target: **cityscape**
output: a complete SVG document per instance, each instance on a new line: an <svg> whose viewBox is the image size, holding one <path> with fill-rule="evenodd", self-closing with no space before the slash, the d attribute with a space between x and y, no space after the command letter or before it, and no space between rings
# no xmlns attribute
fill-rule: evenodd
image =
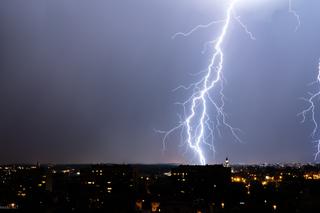
<svg viewBox="0 0 320 213"><path fill-rule="evenodd" d="M271 165L266 164L260 165L230 165L228 158L223 165L207 165L203 166L191 165L134 165L116 164L72 165L43 165L39 164L33 165L1 165L0 170L0 209L5 210L29 212L100 212L121 213L132 212L149 213L153 212L186 213L242 212L312 212L320 207L320 164L293 164L287 165L283 164Z"/></svg>
<svg viewBox="0 0 320 213"><path fill-rule="evenodd" d="M320 0L315 0L143 0L7 0L0 3L0 212L36 212L53 213L76 212L132 213L312 213L320 210Z"/></svg>

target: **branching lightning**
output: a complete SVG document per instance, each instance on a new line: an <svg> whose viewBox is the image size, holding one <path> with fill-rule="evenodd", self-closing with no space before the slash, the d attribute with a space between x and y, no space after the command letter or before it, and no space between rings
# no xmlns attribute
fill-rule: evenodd
<svg viewBox="0 0 320 213"><path fill-rule="evenodd" d="M304 100L308 103L309 106L300 113L298 114L302 116L302 122L303 124L306 120L307 113L308 114L310 114L311 120L314 126L312 133L312 137L315 138L318 131L318 126L319 128L318 122L316 116L316 110L317 100L319 100L320 96L320 60L319 58L318 66L318 70L316 79L312 84L312 85L316 85L317 89L315 93L309 93L309 98L301 98ZM314 141L316 144L316 151L315 155L314 160L318 160L317 159L320 153L320 139L319 137Z"/></svg>
<svg viewBox="0 0 320 213"><path fill-rule="evenodd" d="M173 35L172 38L173 39L174 39L178 36L182 36L186 37L190 35L198 30L202 28L207 28L215 24L221 23L225 23L226 20L219 20L217 21L213 21L207 24L203 25L199 25L194 28L188 32L184 33L185 32L179 32Z"/></svg>
<svg viewBox="0 0 320 213"><path fill-rule="evenodd" d="M306 122L307 116L308 115L310 115L311 122L313 123L314 127L311 135L313 139L314 138L315 138L314 143L315 143L316 151L314 155L315 162L318 158L320 154L320 139L317 135L319 126L316 116L316 112L317 100L319 100L320 96L320 58L318 62L318 63L316 80L310 84L316 87L316 91L312 93L310 92L308 93L310 97L306 98L302 98L302 100L306 101L308 103L308 107L297 115L302 116L302 120L301 121L302 123ZM289 12L294 15L297 21L297 25L296 26L295 31L297 31L301 25L301 22L299 14L293 9L292 4L292 0L289 0Z"/></svg>
<svg viewBox="0 0 320 213"><path fill-rule="evenodd" d="M206 165L206 159L204 149L206 147L215 152L214 141L216 132L221 136L220 129L221 126L228 128L235 139L242 142L238 135L240 129L232 127L227 120L227 116L224 110L225 106L225 97L223 93L224 85L224 79L223 75L224 65L224 52L222 46L231 24L232 20L238 23L251 40L256 40L255 36L249 31L247 27L236 14L235 7L239 0L230 0L226 10L224 19L197 26L187 32L178 32L171 37L174 39L179 36L188 37L198 30L211 27L211 26L221 24L222 26L220 34L214 39L205 43L202 53L204 53L209 49L213 51L210 61L205 71L198 72L196 75L204 75L200 80L187 86L181 85L172 91L181 89L193 91L191 97L182 103L176 103L183 107L183 114L179 116L180 121L178 125L168 131L157 131L164 134L163 141L163 148L166 149L166 141L169 136L175 132L180 130L180 136L182 144L186 144L196 155L199 163L202 165ZM306 121L309 114L314 125L312 137L316 137L319 126L316 117L316 102L320 97L320 60L319 58L317 79L313 84L317 84L317 89L315 93L309 93L309 98L302 98L310 105L298 115L302 116L302 122ZM297 32L301 25L300 16L292 6L292 0L288 0L288 12L294 16L297 22L295 30ZM315 141L317 150L315 154L315 161L320 154L320 135ZM213 104L213 110L214 118L209 117L208 103ZM218 94L213 97L210 95L213 93Z"/></svg>
<svg viewBox="0 0 320 213"><path fill-rule="evenodd" d="M298 30L301 25L301 22L299 14L293 9L292 4L292 0L289 0L289 7L288 9L289 13L290 13L295 17L297 21L297 25L296 26L295 31L299 31Z"/></svg>
<svg viewBox="0 0 320 213"><path fill-rule="evenodd" d="M228 128L236 140L241 141L238 135L240 130L231 126L227 121L227 117L224 111L225 103L224 104L225 97L223 93L223 80L224 58L224 54L222 46L229 29L231 21L234 20L240 25L252 40L256 39L235 13L235 6L238 0L230 0L230 1L226 10L226 15L225 19L211 22L205 25L199 25L188 32L185 33L181 32L177 33L172 37L182 36L186 37L198 30L202 28L207 28L215 24L222 24L222 28L220 33L217 38L207 42L205 46L212 45L213 53L205 72L200 72L205 74L199 81L188 86L180 86L173 91L179 89L192 90L192 96L184 102L179 103L183 108L183 116L180 116L180 123L169 131L157 131L164 134L163 140L164 148L165 150L166 141L167 137L177 130L180 130L182 143L186 143L191 150L196 154L199 163L202 165L206 165L206 160L203 148L208 146L213 152L215 151L214 144L215 133L221 134L220 133L219 127L223 125ZM213 120L209 115L208 105L207 105L209 101L213 106L215 117ZM215 99L209 94L215 91L218 93L218 98Z"/></svg>

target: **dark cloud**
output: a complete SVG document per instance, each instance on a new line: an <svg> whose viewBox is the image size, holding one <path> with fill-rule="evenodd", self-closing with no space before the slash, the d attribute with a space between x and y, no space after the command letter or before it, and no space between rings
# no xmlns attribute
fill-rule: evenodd
<svg viewBox="0 0 320 213"><path fill-rule="evenodd" d="M170 39L174 33L181 30L188 30L199 23L207 23L214 19L221 19L221 10L210 6L210 2L188 1L80 1L17 1L11 0L0 3L0 139L0 162L9 162L115 162L119 163L128 162L154 163L161 162L189 162L190 155L184 155L174 135L168 142L168 149L163 155L161 138L153 129L168 129L176 124L179 108L172 103L184 99L189 93L171 92L177 85L191 83L195 78L189 75L205 68L209 56L201 54L203 43L211 39L219 31L219 26L198 32L188 38ZM249 40L238 25L233 25L224 46L226 54L225 76L228 82L224 91L230 101L226 105L231 123L243 130L242 140L246 143L242 144L233 141L227 131L216 142L216 154L214 162L221 162L227 154L234 162L312 161L314 149L310 136L312 123L300 124L296 114L306 105L298 98L305 95L310 88L306 85L314 79L320 52L320 23L317 22L319 3L315 0L297 3L296 7L302 19L302 25L298 32L294 32L295 20L283 6L268 13L268 18L259 18L259 11L246 11L240 15L257 38L257 42Z"/></svg>

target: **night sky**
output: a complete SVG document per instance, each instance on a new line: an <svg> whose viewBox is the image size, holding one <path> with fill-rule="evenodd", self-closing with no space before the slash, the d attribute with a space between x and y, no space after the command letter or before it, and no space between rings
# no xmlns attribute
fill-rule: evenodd
<svg viewBox="0 0 320 213"><path fill-rule="evenodd" d="M2 0L0 6L0 163L26 162L61 163L194 163L194 155L178 144L178 133L168 139L166 152L162 152L162 136L153 130L167 130L176 125L179 120L177 115L183 109L173 103L183 100L191 94L187 91L171 92L180 84L188 85L200 77L191 75L206 68L211 53L201 54L204 42L214 39L222 26L217 25L196 32L187 38L181 37L171 40L172 35L180 31L187 31L199 24L204 24L223 18L224 8L221 0L125 0L91 1L79 0L29 1ZM316 151L310 135L313 128L311 121L301 124L297 114L308 105L299 98L307 96L308 91L313 91L314 87L307 85L316 79L320 47L320 0L293 0L293 6L301 17L301 27L295 33L296 18L288 12L288 0L257 1L246 0L237 7L237 13L256 37L256 41L250 40L239 25L233 21L223 46L225 57L224 75L226 79L225 94L227 98L226 107L229 122L242 130L241 138L243 143L236 142L227 130L222 129L222 135L215 140L216 154L208 157L208 163L221 163L227 155L232 163L312 162ZM320 120L320 106L316 112Z"/></svg>

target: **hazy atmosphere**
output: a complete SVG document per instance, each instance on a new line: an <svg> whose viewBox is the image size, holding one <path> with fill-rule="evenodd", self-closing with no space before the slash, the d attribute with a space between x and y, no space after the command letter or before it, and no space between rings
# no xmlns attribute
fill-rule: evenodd
<svg viewBox="0 0 320 213"><path fill-rule="evenodd" d="M168 138L166 150L162 151L162 136L154 130L168 130L178 124L182 108L174 103L190 97L190 91L181 90L171 91L179 85L187 85L200 78L195 74L206 68L212 52L202 53L204 44L215 37L221 29L221 24L197 31L188 37L171 37L177 32L187 32L197 25L223 19L225 8L220 0L134 0L86 1L82 0L28 1L5 0L0 2L0 163L24 162L67 163L195 163L194 155L179 144L179 132ZM263 1L259 4L246 0L237 7L237 14L257 39L252 41L236 21L232 21L223 46L225 57L224 71L226 104L225 109L229 123L242 130L241 136L242 143L235 141L228 130L222 129L215 141L215 154L208 152L208 163L220 163L228 156L231 163L313 162L316 150L311 133L314 128L309 116L304 124L297 114L308 106L301 98L318 88L309 84L316 80L320 55L320 0L292 0L292 6L300 14L301 24L296 32L297 21L294 15L288 12L288 0L280 0L275 4ZM320 105L316 110L316 116L320 117Z"/></svg>

